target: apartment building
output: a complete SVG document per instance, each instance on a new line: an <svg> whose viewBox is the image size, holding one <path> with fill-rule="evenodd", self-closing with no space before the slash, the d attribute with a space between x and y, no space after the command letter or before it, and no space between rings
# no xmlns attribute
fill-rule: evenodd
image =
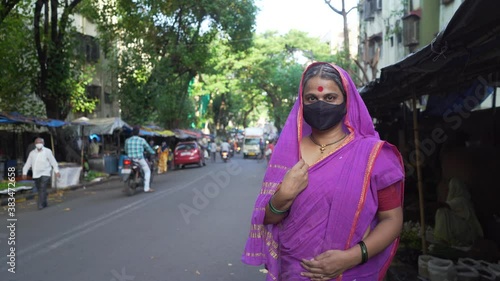
<svg viewBox="0 0 500 281"><path fill-rule="evenodd" d="M363 77L363 85L380 77L380 69L393 64L399 61L423 47L431 43L439 31L444 28L463 1L459 0L362 0L358 3L359 21L359 46L358 50L359 60L363 69L359 74Z"/></svg>
<svg viewBox="0 0 500 281"><path fill-rule="evenodd" d="M78 51L84 54L87 63L95 66L95 75L90 83L86 87L87 96L99 99L94 112L85 115L90 118L96 118L119 117L120 112L118 99L114 98L113 93L116 93L117 83L117 77L108 71L107 64L109 62L98 41L98 35L97 26L86 18L79 14L75 14L73 24L79 34L79 38L80 42ZM69 120L78 118L82 114L75 114L73 113L68 116Z"/></svg>

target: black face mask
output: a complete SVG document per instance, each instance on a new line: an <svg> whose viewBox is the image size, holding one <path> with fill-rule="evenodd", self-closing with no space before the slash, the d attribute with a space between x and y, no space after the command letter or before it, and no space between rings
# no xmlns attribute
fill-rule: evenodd
<svg viewBox="0 0 500 281"><path fill-rule="evenodd" d="M329 129L337 125L342 119L346 113L346 103L344 102L338 105L332 104L322 101L317 101L317 102L303 106L303 116L305 121L313 128L321 131Z"/></svg>

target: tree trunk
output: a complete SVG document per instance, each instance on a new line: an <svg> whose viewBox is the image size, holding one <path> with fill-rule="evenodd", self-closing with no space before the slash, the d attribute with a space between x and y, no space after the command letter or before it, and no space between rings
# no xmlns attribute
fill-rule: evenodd
<svg viewBox="0 0 500 281"><path fill-rule="evenodd" d="M253 111L254 107L252 107L252 108L246 111L244 111L243 117L243 121L242 121L244 128L247 128L249 124L248 123L248 118L251 112Z"/></svg>
<svg viewBox="0 0 500 281"><path fill-rule="evenodd" d="M281 106L281 102L275 94L273 94L273 91L266 91L271 100L271 103L274 108L278 108ZM274 116L275 126L277 127L278 131L281 131L281 117L275 111Z"/></svg>
<svg viewBox="0 0 500 281"><path fill-rule="evenodd" d="M69 15L72 14L75 7L81 0L73 0L70 5L65 6L59 20L58 15L59 4L58 0L37 0L35 4L34 15L34 39L38 62L40 68L36 88L36 93L44 103L46 108L46 114L48 118L64 120L69 112L69 95L62 90L58 91L57 83L64 83L64 81L58 81L55 75L65 71L63 63L67 55L63 44L66 33L66 29L69 23ZM53 136L55 144L55 153L59 161L66 158L66 151L64 148L67 144L66 140L63 133L63 129L61 127L49 129ZM43 23L43 29L39 26Z"/></svg>

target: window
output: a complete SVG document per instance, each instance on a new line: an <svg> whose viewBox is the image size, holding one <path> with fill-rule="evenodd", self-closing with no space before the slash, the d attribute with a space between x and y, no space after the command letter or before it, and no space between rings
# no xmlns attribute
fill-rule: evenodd
<svg viewBox="0 0 500 281"><path fill-rule="evenodd" d="M368 51L369 61L373 62L376 60L378 60L381 55L382 47L382 37L377 35L370 38L368 46Z"/></svg>
<svg viewBox="0 0 500 281"><path fill-rule="evenodd" d="M376 0L376 10L378 10L378 11L382 10L382 0Z"/></svg>
<svg viewBox="0 0 500 281"><path fill-rule="evenodd" d="M375 1L379 1L377 0L365 0L363 8L363 12L364 20L366 21L373 20L374 18L374 13L376 9L375 5Z"/></svg>
<svg viewBox="0 0 500 281"><path fill-rule="evenodd" d="M106 92L104 94L104 99L106 104L111 104L112 102L112 98L110 93Z"/></svg>
<svg viewBox="0 0 500 281"><path fill-rule="evenodd" d="M406 16L402 19L403 21L403 42L404 46L413 47L419 44L419 25L420 17L416 14L414 14L410 13L410 14Z"/></svg>
<svg viewBox="0 0 500 281"><path fill-rule="evenodd" d="M400 21L399 19L395 21L395 28L398 30L395 32L397 41L398 44L402 43L402 35L401 20Z"/></svg>
<svg viewBox="0 0 500 281"><path fill-rule="evenodd" d="M87 97L100 100L101 98L101 87L96 85L87 85L86 87L86 91Z"/></svg>
<svg viewBox="0 0 500 281"><path fill-rule="evenodd" d="M382 47L382 36L380 33L371 36L366 40L364 45L364 49L362 53L364 61L370 65L379 60L379 59L381 55Z"/></svg>
<svg viewBox="0 0 500 281"><path fill-rule="evenodd" d="M85 58L86 62L90 62L94 63L98 62L98 61L100 57L100 50L98 41L95 37L79 33L78 35L79 43L79 51L81 55Z"/></svg>

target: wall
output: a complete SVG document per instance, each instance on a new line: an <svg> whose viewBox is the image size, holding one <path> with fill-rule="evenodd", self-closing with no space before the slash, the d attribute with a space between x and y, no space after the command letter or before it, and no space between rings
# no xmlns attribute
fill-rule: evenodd
<svg viewBox="0 0 500 281"><path fill-rule="evenodd" d="M94 112L85 115L91 118L119 117L119 104L111 95L115 90L117 83L116 78L107 69L108 60L105 57L101 47L99 47L100 51L98 63L95 63L96 69L96 73L90 85L99 86L101 91L98 93L99 101ZM78 32L88 36L97 37L99 36L96 25L92 23L79 14L74 14L74 25ZM70 120L83 116L83 114L80 113L76 114L70 114L67 119Z"/></svg>
<svg viewBox="0 0 500 281"><path fill-rule="evenodd" d="M380 69L387 66L391 65L405 57L405 49L401 41L402 37L394 34L395 31L396 21L399 21L399 26L402 30L402 24L401 20L402 14L401 12L403 3L402 0L384 0L382 3L382 10L373 13L374 17L370 20L365 20L363 14L359 14L359 21L360 25L359 32L359 49L364 49L364 40L380 33L382 39L379 60L377 66L378 71L376 77L373 77L369 66L367 69L368 76L370 80L380 76ZM361 63L363 52L359 52ZM364 1L360 1L361 6Z"/></svg>
<svg viewBox="0 0 500 281"><path fill-rule="evenodd" d="M420 46L422 47L428 45L435 37L439 31L440 9L441 4L439 3L442 1L434 0L422 0L422 6L421 4L422 13L422 17L420 21ZM449 21L449 17L447 21Z"/></svg>
<svg viewBox="0 0 500 281"><path fill-rule="evenodd" d="M444 29L449 21L452 17L453 15L462 3L464 1L460 0L455 0L451 3L446 5L442 4L440 5L439 26L440 30Z"/></svg>

